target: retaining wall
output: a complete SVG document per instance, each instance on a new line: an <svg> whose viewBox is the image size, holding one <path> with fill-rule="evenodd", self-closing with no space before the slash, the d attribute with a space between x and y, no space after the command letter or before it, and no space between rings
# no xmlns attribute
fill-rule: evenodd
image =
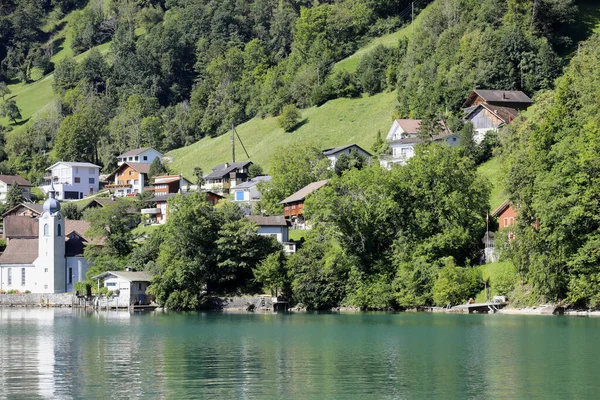
<svg viewBox="0 0 600 400"><path fill-rule="evenodd" d="M210 298L208 302L208 307L213 310L234 311L250 311L250 309L257 311L273 311L273 297L269 296L240 296L238 297L228 297Z"/></svg>
<svg viewBox="0 0 600 400"><path fill-rule="evenodd" d="M0 306L52 306L56 307L69 306L73 305L74 294L70 293L48 293L44 294L34 293L29 293L25 294L0 294Z"/></svg>

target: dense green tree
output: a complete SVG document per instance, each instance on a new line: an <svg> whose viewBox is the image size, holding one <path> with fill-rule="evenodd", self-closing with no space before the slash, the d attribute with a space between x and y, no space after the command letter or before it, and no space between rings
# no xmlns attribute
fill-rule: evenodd
<svg viewBox="0 0 600 400"><path fill-rule="evenodd" d="M25 198L23 194L22 190L15 181L11 186L6 195L6 209L10 209L19 205L20 204L25 202Z"/></svg>
<svg viewBox="0 0 600 400"><path fill-rule="evenodd" d="M61 212L66 219L74 220L78 220L82 219L83 215L83 214L76 203L69 202L71 203L66 203L62 205L61 210Z"/></svg>
<svg viewBox="0 0 600 400"><path fill-rule="evenodd" d="M339 176L345 171L353 169L361 169L367 165L367 161L365 156L359 153L356 149L352 149L349 155L344 153L339 156L334 166L335 173Z"/></svg>
<svg viewBox="0 0 600 400"><path fill-rule="evenodd" d="M165 175L168 171L166 167L165 167L160 158L161 157L156 157L152 162L149 169L148 174L148 178L151 179L156 176Z"/></svg>
<svg viewBox="0 0 600 400"><path fill-rule="evenodd" d="M1 96L3 101L4 101L6 96L11 93L10 89L8 87L5 82L0 82L0 98Z"/></svg>
<svg viewBox="0 0 600 400"><path fill-rule="evenodd" d="M113 256L120 258L128 256L132 250L133 242L133 237L131 232L132 226L139 224L139 215L129 213L131 205L128 201L123 200L100 208L94 209L87 217L90 223L90 231L82 234L87 234L92 238L103 242L102 251L102 255Z"/></svg>
<svg viewBox="0 0 600 400"><path fill-rule="evenodd" d="M13 99L9 99L4 101L0 106L0 116L9 118L15 125L18 120L22 118L19 108L16 103Z"/></svg>
<svg viewBox="0 0 600 400"><path fill-rule="evenodd" d="M282 250L271 253L253 270L255 279L258 283L262 284L265 290L269 291L272 296L276 296L289 294L289 288L290 284L287 271L286 264L287 260L285 255Z"/></svg>
<svg viewBox="0 0 600 400"><path fill-rule="evenodd" d="M293 105L285 105L281 114L278 119L278 123L281 128L286 132L292 132L297 126L301 118L301 114L297 107Z"/></svg>
<svg viewBox="0 0 600 400"><path fill-rule="evenodd" d="M252 164L248 169L248 177L252 179L253 178L264 175L263 170L261 166L257 164Z"/></svg>

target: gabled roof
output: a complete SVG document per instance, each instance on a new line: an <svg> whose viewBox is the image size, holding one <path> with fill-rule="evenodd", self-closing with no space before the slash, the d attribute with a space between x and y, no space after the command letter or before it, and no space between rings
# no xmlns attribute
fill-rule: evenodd
<svg viewBox="0 0 600 400"><path fill-rule="evenodd" d="M311 183L293 194L280 202L279 204L286 204L294 202L302 201L310 194L316 191L328 183L329 179L323 180Z"/></svg>
<svg viewBox="0 0 600 400"><path fill-rule="evenodd" d="M97 165L91 163L83 162L67 162L61 161L54 164L46 169L47 171L51 170L58 165L66 165L72 167L81 167L96 168L100 169L101 167Z"/></svg>
<svg viewBox="0 0 600 400"><path fill-rule="evenodd" d="M240 162L224 164L220 164L213 168L212 172L205 176L205 179L218 179L222 178L230 173L236 169L242 169L253 163L250 161L246 161L244 162Z"/></svg>
<svg viewBox="0 0 600 400"><path fill-rule="evenodd" d="M166 175L164 176L157 176L153 177L154 184L161 183L170 183L179 181L183 178L179 175Z"/></svg>
<svg viewBox="0 0 600 400"><path fill-rule="evenodd" d="M254 222L259 226L288 226L289 224L287 220L286 220L284 216L265 216L249 215L245 217Z"/></svg>
<svg viewBox="0 0 600 400"><path fill-rule="evenodd" d="M496 218L499 216L507 209L511 206L510 200L507 199L495 210L491 213L492 217Z"/></svg>
<svg viewBox="0 0 600 400"><path fill-rule="evenodd" d="M418 133L420 126L421 120L411 119L396 119L395 122L402 128L405 133L416 134Z"/></svg>
<svg viewBox="0 0 600 400"><path fill-rule="evenodd" d="M237 184L235 188L232 188L232 190L243 189L247 189L251 188L255 186L259 183L262 182L271 181L273 177L269 176L258 176L246 182L244 182L238 185Z"/></svg>
<svg viewBox="0 0 600 400"><path fill-rule="evenodd" d="M39 224L38 219L27 216L17 216L9 215L4 218L4 230L3 235L6 239L29 238L37 238L39 233Z"/></svg>
<svg viewBox="0 0 600 400"><path fill-rule="evenodd" d="M128 166L139 173L148 174L151 164L147 163L125 162L122 164L105 179L110 180L114 178L117 173L121 171Z"/></svg>
<svg viewBox="0 0 600 400"><path fill-rule="evenodd" d="M495 90L488 90L474 89L469 95L463 106L464 107L468 107L474 102L477 97L481 97L486 103L515 103L532 104L534 101L521 91Z"/></svg>
<svg viewBox="0 0 600 400"><path fill-rule="evenodd" d="M101 274L95 276L90 279L98 279L110 277L112 275L130 282L150 282L152 278L149 274L145 272L131 271L108 271Z"/></svg>
<svg viewBox="0 0 600 400"><path fill-rule="evenodd" d="M30 210L39 215L41 215L43 211L43 204L31 203L22 203L6 211L2 216L5 217L9 215L14 211L22 207L26 208Z"/></svg>
<svg viewBox="0 0 600 400"><path fill-rule="evenodd" d="M32 184L27 180L19 176L13 175L0 175L0 181L6 183L4 184L11 185L15 183L15 182L20 186L29 187L33 187L34 185Z"/></svg>
<svg viewBox="0 0 600 400"><path fill-rule="evenodd" d="M498 118L505 124L509 123L518 116L518 110L512 108L486 104L488 103L482 103L477 106L470 108L470 112L466 112L465 119L470 119L470 117L478 113L480 110L485 109L487 110Z"/></svg>
<svg viewBox="0 0 600 400"><path fill-rule="evenodd" d="M348 144L350 145L340 146L323 150L323 155L327 156L336 154L345 150L349 148L355 147L361 150L366 153L370 156L372 156L372 154L356 144Z"/></svg>
<svg viewBox="0 0 600 400"><path fill-rule="evenodd" d="M136 156L141 154L147 151L151 150L155 151L160 154L162 154L161 153L152 148L148 148L141 148L130 150L118 156L118 158L133 156Z"/></svg>
<svg viewBox="0 0 600 400"><path fill-rule="evenodd" d="M38 238L33 239L13 239L7 242L6 250L0 256L0 264L4 265L8 264L25 265L31 265L38 257Z"/></svg>

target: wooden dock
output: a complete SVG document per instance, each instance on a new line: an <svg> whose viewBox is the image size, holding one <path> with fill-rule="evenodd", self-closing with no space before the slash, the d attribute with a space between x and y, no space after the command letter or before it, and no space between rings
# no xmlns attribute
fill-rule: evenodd
<svg viewBox="0 0 600 400"><path fill-rule="evenodd" d="M487 302L485 303L475 303L459 305L448 309L447 313L466 313L470 314L477 313L494 313L499 310L505 307L508 304L505 302Z"/></svg>

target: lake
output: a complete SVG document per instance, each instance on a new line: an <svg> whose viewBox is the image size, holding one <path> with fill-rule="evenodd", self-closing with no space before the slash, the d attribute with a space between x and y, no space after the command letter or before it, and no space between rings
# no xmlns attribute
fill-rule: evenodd
<svg viewBox="0 0 600 400"><path fill-rule="evenodd" d="M306 314L263 314L86 312L82 310L0 308L0 398L21 399L41 398L58 399L126 398L203 399L572 399L597 398L600 392L600 319L544 316L414 314L410 313Z"/></svg>

